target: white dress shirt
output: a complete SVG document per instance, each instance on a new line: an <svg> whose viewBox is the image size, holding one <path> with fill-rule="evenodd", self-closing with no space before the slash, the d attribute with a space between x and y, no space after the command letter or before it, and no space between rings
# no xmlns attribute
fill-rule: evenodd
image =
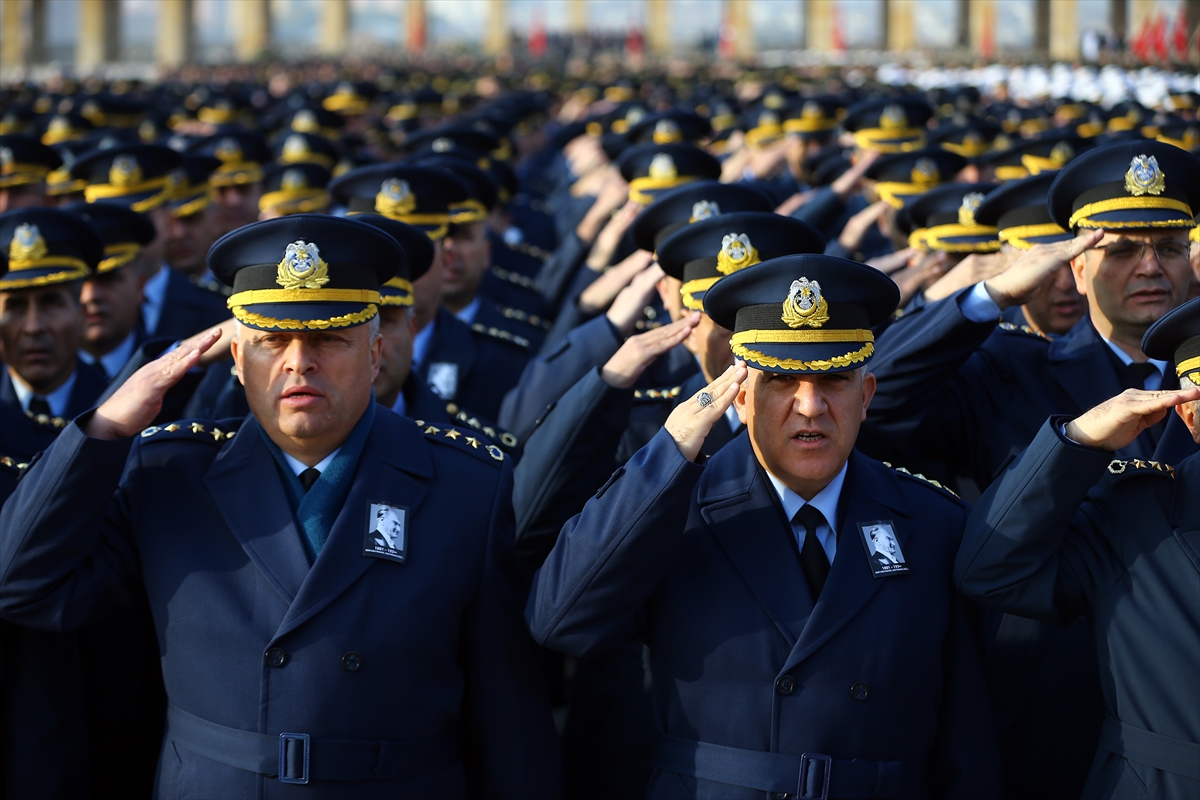
<svg viewBox="0 0 1200 800"><path fill-rule="evenodd" d="M70 395L76 380L76 373L72 372L71 376L57 389L48 395L44 396L51 410L52 416L65 417ZM31 400L36 396L32 389L23 382L10 367L9 375L22 410L28 412Z"/></svg>
<svg viewBox="0 0 1200 800"><path fill-rule="evenodd" d="M281 449L284 458L297 477L309 467ZM335 450L313 467L322 473L326 470L341 448Z"/></svg>
<svg viewBox="0 0 1200 800"><path fill-rule="evenodd" d="M838 546L836 532L832 524L836 519L838 505L848 467L848 461L833 480L810 501L806 501L767 470L766 474L780 499L785 514L789 521L794 519L799 509L806 505L811 505L821 512L825 520L824 524L819 525L816 532L818 540L832 564ZM791 526L799 548L802 549L807 532L803 526L792 522Z"/></svg>

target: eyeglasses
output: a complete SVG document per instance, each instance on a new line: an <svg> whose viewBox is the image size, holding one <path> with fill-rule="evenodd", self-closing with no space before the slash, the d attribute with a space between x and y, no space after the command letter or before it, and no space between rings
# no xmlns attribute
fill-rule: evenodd
<svg viewBox="0 0 1200 800"><path fill-rule="evenodd" d="M1159 262L1163 264L1185 262L1189 260L1190 246L1187 242L1169 241L1150 242L1127 240L1120 240L1108 245L1094 247L1092 249L1104 251L1107 258L1119 264L1140 263L1145 256L1147 248L1152 248Z"/></svg>

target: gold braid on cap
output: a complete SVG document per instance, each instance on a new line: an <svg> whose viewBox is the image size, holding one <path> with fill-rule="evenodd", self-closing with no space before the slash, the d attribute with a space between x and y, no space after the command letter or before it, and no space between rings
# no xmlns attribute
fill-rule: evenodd
<svg viewBox="0 0 1200 800"><path fill-rule="evenodd" d="M744 361L750 361L769 369L776 368L780 369L814 371L825 371L835 368L845 367L864 361L874 353L874 344L869 342L859 349L842 356L836 356L830 359L823 359L808 361L773 357L739 344L735 344L731 341L731 351Z"/></svg>
<svg viewBox="0 0 1200 800"><path fill-rule="evenodd" d="M325 319L302 320L288 319L276 319L250 312L239 306L232 307L233 316L239 321L251 327L274 328L285 330L321 330L358 325L370 320L379 312L375 303L367 306L363 311Z"/></svg>

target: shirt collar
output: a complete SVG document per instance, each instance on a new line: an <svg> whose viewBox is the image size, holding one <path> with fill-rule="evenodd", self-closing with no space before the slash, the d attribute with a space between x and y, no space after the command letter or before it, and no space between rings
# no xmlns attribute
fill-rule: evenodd
<svg viewBox="0 0 1200 800"><path fill-rule="evenodd" d="M421 330L416 333L413 342L413 369L422 364L428 351L436 326L437 320L436 315L432 321Z"/></svg>
<svg viewBox="0 0 1200 800"><path fill-rule="evenodd" d="M788 520L792 520L799 509L805 505L811 505L821 512L830 528L836 536L837 530L835 524L838 505L848 468L848 461L829 484L825 487L810 501L806 501L767 470L765 471L782 504L784 512Z"/></svg>
<svg viewBox="0 0 1200 800"><path fill-rule="evenodd" d="M1127 366L1134 364L1134 359L1121 348L1105 337L1097 331L1097 334L1119 359L1124 364ZM1152 359L1148 359L1148 363L1152 364L1158 369L1159 373L1165 375L1168 362L1163 360Z"/></svg>
<svg viewBox="0 0 1200 800"><path fill-rule="evenodd" d="M73 371L69 378L58 388L45 397L53 416L65 417L72 389L76 381L77 372ZM30 402L35 395L32 389L25 384L9 366L9 375L19 402L23 411L28 411Z"/></svg>
<svg viewBox="0 0 1200 800"><path fill-rule="evenodd" d="M281 449L282 454L289 467L293 470L294 474L298 476L309 467ZM341 448L340 447L332 452L313 467L323 473L328 467Z"/></svg>
<svg viewBox="0 0 1200 800"><path fill-rule="evenodd" d="M474 323L474 322L482 301L482 296L477 296L474 300L458 312L454 312L456 317L469 325Z"/></svg>
<svg viewBox="0 0 1200 800"><path fill-rule="evenodd" d="M157 329L162 312L170 276L169 267L164 264L155 275L148 279L143 288L143 301L141 307L142 316L147 334L152 335Z"/></svg>
<svg viewBox="0 0 1200 800"><path fill-rule="evenodd" d="M135 331L131 331L123 341L110 351L98 358L83 350L78 351L80 359L89 364L99 363L109 378L115 377L120 372L131 357L135 349L136 337Z"/></svg>

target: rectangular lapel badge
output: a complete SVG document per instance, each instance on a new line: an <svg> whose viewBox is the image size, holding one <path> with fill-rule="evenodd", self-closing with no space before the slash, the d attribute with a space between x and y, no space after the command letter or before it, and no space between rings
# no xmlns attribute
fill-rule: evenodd
<svg viewBox="0 0 1200 800"><path fill-rule="evenodd" d="M367 529L364 539L364 555L404 563L406 558L408 509L380 503L370 503Z"/></svg>
<svg viewBox="0 0 1200 800"><path fill-rule="evenodd" d="M858 527L873 576L877 578L909 572L909 568L906 562L894 530L894 524L891 520L858 523Z"/></svg>

